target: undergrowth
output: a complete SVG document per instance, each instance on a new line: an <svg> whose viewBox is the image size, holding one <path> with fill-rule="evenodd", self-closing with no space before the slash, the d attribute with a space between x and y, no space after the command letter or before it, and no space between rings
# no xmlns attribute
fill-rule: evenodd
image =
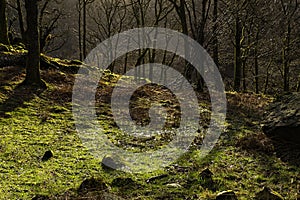
<svg viewBox="0 0 300 200"><path fill-rule="evenodd" d="M17 86L24 78L24 69L15 67L1 68L0 99L1 104L0 115L0 199L30 199L38 195L44 195L52 199L98 199L107 195L129 199L215 199L217 193L226 190L233 190L237 195L238 199L252 199L264 186L268 186L279 193L287 199L296 199L299 188L299 168L283 162L277 157L271 142L264 135L260 129L261 118L265 107L272 99L261 95L249 94L227 93L228 105L227 128L221 136L217 144L208 156L201 158L201 135L195 139L188 152L183 155L174 163L166 168L149 173L141 174L133 174L120 171L107 169L101 164L101 160L94 158L82 144L80 139L76 132L73 118L71 101L73 81L76 75L72 75L53 70L46 70L42 72L43 79L47 82L48 89L44 91L32 91L32 89ZM105 78L99 86L99 93L102 97L97 103L97 113L100 123L110 131L112 142L116 144L127 144L127 149L137 148L136 150L148 148L149 143L120 135L113 121L109 105L109 94L113 89L113 84L108 84ZM84 180L93 177L102 180L109 188L103 192L95 190L84 193L78 192L78 188ZM154 88L148 87L144 96L137 98L133 105L140 106L139 111L133 109L133 117L145 119L139 123L147 122L149 108L143 106ZM204 116L209 116L210 110L210 102L205 98L198 101L203 108ZM207 168L213 173L212 177L207 180L201 176L201 172ZM173 104L169 108L170 112L176 115L176 102L171 102L164 100L164 104ZM46 161L42 161L43 154L49 150L53 151L53 157ZM133 180L131 184L116 184L116 178L120 183L120 180ZM116 81L119 77L110 73L110 80ZM150 143L152 146L163 145L164 141Z"/></svg>

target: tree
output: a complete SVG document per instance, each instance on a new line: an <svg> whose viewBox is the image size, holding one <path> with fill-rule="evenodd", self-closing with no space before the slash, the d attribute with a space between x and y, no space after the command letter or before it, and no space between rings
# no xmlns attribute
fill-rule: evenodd
<svg viewBox="0 0 300 200"><path fill-rule="evenodd" d="M7 25L6 8L6 0L0 0L0 43L7 44L9 44L8 32Z"/></svg>
<svg viewBox="0 0 300 200"><path fill-rule="evenodd" d="M61 31L61 27L58 27L59 21L62 18L63 14L61 6L61 1L57 0L39 0L39 16L38 23L39 21L40 44L40 51L43 53L47 53L52 52L58 50L65 44L65 40L60 43L53 41L58 38L62 38L62 34L54 33ZM23 18L23 1L19 0L15 0L15 4L11 1L9 5L16 13L18 20L19 25L19 29L22 39L21 41L25 44L26 43L25 30ZM15 42L14 40L10 42ZM12 26L12 24L9 25ZM19 39L21 38L16 38Z"/></svg>
<svg viewBox="0 0 300 200"><path fill-rule="evenodd" d="M214 0L213 3L213 56L212 56L214 61L218 68L219 66L219 50L218 45L219 45L217 32L218 26L217 22L218 18L218 0Z"/></svg>
<svg viewBox="0 0 300 200"><path fill-rule="evenodd" d="M106 39L111 37L116 34L121 32L126 24L126 4L125 0L100 0L91 10L93 14L90 16L94 25L89 32L90 32L90 36L94 38L94 41L89 41L93 46L100 42L104 41ZM111 42L107 48L112 49L109 51L107 56L111 58L112 56L114 47L113 47ZM108 67L113 73L115 63L114 62Z"/></svg>
<svg viewBox="0 0 300 200"><path fill-rule="evenodd" d="M82 33L81 29L82 25L81 26L82 10L82 0L78 0L78 2L76 6L77 7L78 15L78 40L79 56L79 60L81 61L83 60L82 49Z"/></svg>
<svg viewBox="0 0 300 200"><path fill-rule="evenodd" d="M233 46L234 51L233 52L233 68L234 66L233 73L234 74L233 81L233 89L238 92L239 92L241 88L242 74L242 66L243 62L242 58L243 54L242 50L243 50L245 27L244 16L246 8L249 2L245 0L241 1L235 0L233 1L225 1L221 2L225 5L224 8L225 12L227 16L227 21L224 23L227 23L229 28L231 32L231 37L229 38Z"/></svg>
<svg viewBox="0 0 300 200"><path fill-rule="evenodd" d="M40 8L39 17L39 21L40 43L40 51L44 53L46 52L50 52L55 51L61 48L65 43L63 40L60 44L54 45L51 47L53 48L49 48L49 44L53 44L54 43L54 39L62 36L54 33L58 28L59 21L62 17L63 16L63 12L61 8L60 9L61 2L60 2L56 0L45 0L41 6Z"/></svg>
<svg viewBox="0 0 300 200"><path fill-rule="evenodd" d="M286 28L285 35L283 43L282 54L283 65L284 91L286 92L290 90L290 69L291 55L290 55L292 39L292 28L293 30L292 24L294 15L297 13L298 7L299 5L298 0L289 0L287 3L282 0L280 1L283 12L283 19L285 23L286 24L284 24Z"/></svg>
<svg viewBox="0 0 300 200"><path fill-rule="evenodd" d="M234 54L234 90L236 91L240 91L242 71L241 53L241 49L242 43L241 45L242 37L242 27L239 16L236 16L235 21L235 35Z"/></svg>
<svg viewBox="0 0 300 200"><path fill-rule="evenodd" d="M197 9L198 6L195 0L192 0L190 6L187 5L187 13L189 17L190 27L192 34L193 38L202 46L206 49L208 45L208 40L206 28L207 28L207 22L208 22L211 5L211 0L202 0L200 4L200 8L201 12L197 12L198 8ZM198 91L203 91L204 87L204 81L202 77L200 75L194 67L192 71L191 69L191 75L194 76L194 84L195 84ZM204 73L202 68L199 69L203 72L200 73ZM211 34L215 35L215 32ZM216 9L218 8L213 8ZM215 25L214 21L213 22Z"/></svg>
<svg viewBox="0 0 300 200"><path fill-rule="evenodd" d="M87 9L88 5L93 3L95 1L93 0L78 0L77 6L78 16L78 36L79 50L80 60L83 60L87 55Z"/></svg>
<svg viewBox="0 0 300 200"><path fill-rule="evenodd" d="M46 88L46 84L41 80L40 71L40 37L39 33L38 12L38 0L25 0L26 17L27 27L26 34L25 32L26 37L28 52L27 60L26 65L26 76L25 80L23 84L42 88Z"/></svg>
<svg viewBox="0 0 300 200"><path fill-rule="evenodd" d="M18 13L18 17L20 30L23 41L25 38L24 34L25 32L23 20L23 15L21 7L21 3L20 0L17 0L17 8L16 8Z"/></svg>
<svg viewBox="0 0 300 200"><path fill-rule="evenodd" d="M180 21L180 23L182 30L181 30L183 34L188 35L189 35L188 27L188 23L187 15L188 13L186 4L185 0L179 0L179 2L176 0L170 0L168 1L172 3L178 16ZM187 79L191 81L192 79L192 75L195 69L193 70L191 65L186 61L185 64L184 74ZM184 46L185 52L187 52L188 47L187 47L186 43ZM198 85L197 83L194 84ZM190 19L191 21L191 18Z"/></svg>

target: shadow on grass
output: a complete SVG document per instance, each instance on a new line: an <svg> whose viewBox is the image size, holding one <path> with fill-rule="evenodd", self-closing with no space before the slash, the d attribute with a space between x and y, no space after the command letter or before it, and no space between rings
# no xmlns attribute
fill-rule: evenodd
<svg viewBox="0 0 300 200"><path fill-rule="evenodd" d="M0 81L1 79L0 86L10 85L9 84L15 81L17 81L24 76L25 68L23 67L13 66L10 66L6 67L0 68Z"/></svg>
<svg viewBox="0 0 300 200"><path fill-rule="evenodd" d="M252 154L262 154L270 156L275 153L277 157L287 164L299 167L300 165L300 144L295 144L291 142L285 142L281 140L273 139L270 138L265 135L262 130L260 124L265 118L264 113L265 109L268 107L268 103L270 100L264 97L252 94L227 94L228 101L228 115L227 120L232 126L231 135L229 139L232 143L246 151ZM243 133L243 137L236 136L241 133L248 130L248 133Z"/></svg>
<svg viewBox="0 0 300 200"><path fill-rule="evenodd" d="M12 116L7 113L11 112L20 107L25 107L24 103L29 101L35 98L36 95L40 95L45 89L41 89L33 87L21 85L17 85L11 92L8 96L8 98L1 103L0 108L0 117L4 117L7 118Z"/></svg>
<svg viewBox="0 0 300 200"><path fill-rule="evenodd" d="M277 140L273 140L274 145L274 149L278 158L279 158L283 161L291 165L293 165L299 167L300 167L300 144L296 144L291 142Z"/></svg>

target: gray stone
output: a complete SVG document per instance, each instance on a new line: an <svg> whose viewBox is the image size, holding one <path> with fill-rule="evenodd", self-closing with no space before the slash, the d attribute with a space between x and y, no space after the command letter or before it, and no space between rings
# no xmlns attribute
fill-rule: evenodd
<svg viewBox="0 0 300 200"><path fill-rule="evenodd" d="M238 200L235 194L232 190L227 190L229 191L224 191L217 194L216 200Z"/></svg>
<svg viewBox="0 0 300 200"><path fill-rule="evenodd" d="M271 189L267 187L264 187L262 191L258 192L255 197L255 200L284 200L284 198L279 194Z"/></svg>
<svg viewBox="0 0 300 200"><path fill-rule="evenodd" d="M50 200L50 198L48 196L44 195L36 195L36 196L31 199L34 200Z"/></svg>
<svg viewBox="0 0 300 200"><path fill-rule="evenodd" d="M213 179L213 174L207 167L206 169L202 171L199 175L199 179L201 186L210 190L215 191L216 191L216 185Z"/></svg>
<svg viewBox="0 0 300 200"><path fill-rule="evenodd" d="M108 189L108 187L104 181L100 179L92 178L88 178L90 179L85 179L81 184L78 189L78 192L81 193L92 191L104 191Z"/></svg>
<svg viewBox="0 0 300 200"><path fill-rule="evenodd" d="M101 164L103 169L119 170L125 167L125 166L122 162L121 163L117 157L114 158L110 156L105 156L102 160Z"/></svg>
<svg viewBox="0 0 300 200"><path fill-rule="evenodd" d="M53 155L53 154L51 150L49 150L45 152L41 160L43 161L47 161L54 156Z"/></svg>
<svg viewBox="0 0 300 200"><path fill-rule="evenodd" d="M300 93L291 93L285 95L278 98L272 103L270 105L266 113L265 120L262 127L263 131L266 135L272 139L281 140L294 143L296 144L300 144Z"/></svg>

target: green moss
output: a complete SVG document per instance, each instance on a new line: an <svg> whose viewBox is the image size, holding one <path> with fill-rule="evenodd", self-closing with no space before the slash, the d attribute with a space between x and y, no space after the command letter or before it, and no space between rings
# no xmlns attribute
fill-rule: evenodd
<svg viewBox="0 0 300 200"><path fill-rule="evenodd" d="M10 47L11 46L7 45L0 43L0 51L5 52L9 52L10 51Z"/></svg>
<svg viewBox="0 0 300 200"><path fill-rule="evenodd" d="M38 194L49 196L54 199L67 191L76 196L76 190L84 179L92 177L101 177L110 187L108 192L129 199L189 199L214 199L219 192L229 190L234 190L239 199L253 199L255 193L260 191L263 185L267 185L288 199L296 199L297 190L296 181L298 177L299 167L291 166L281 161L272 154L244 149L237 147L237 141L241 139L255 134L257 130L240 124L235 121L230 121L232 128L222 135L218 143L209 155L205 158L201 158L201 152L197 146L192 148L169 167L148 173L142 174L132 174L114 170L108 171L103 169L98 159L94 158L82 144L75 130L70 102L61 104L50 100L50 93L56 90L56 85L49 83L47 91L30 99L20 106L7 113L7 118L0 118L0 199L30 199ZM121 133L113 123L108 104L103 103L98 105L99 112L98 119L111 141L117 145L122 141L132 143L132 138ZM121 187L115 187L112 183L117 178L130 178L135 182L135 187L129 187L125 190ZM212 179L215 189L207 187L206 182L200 178L200 172L208 167L213 173ZM8 94L14 89L15 83L1 88L6 92L0 93L0 104L8 98ZM133 150L129 145L127 150L138 151L150 148L142 139L134 142L140 147ZM42 162L41 158L46 150L51 150L54 155L50 160ZM209 113L208 103L201 103L202 112ZM116 81L119 75L110 74L104 79ZM150 182L146 181L161 175L167 175ZM183 187L171 187L178 184ZM96 192L89 194L96 196ZM161 143L152 143L156 145Z"/></svg>

